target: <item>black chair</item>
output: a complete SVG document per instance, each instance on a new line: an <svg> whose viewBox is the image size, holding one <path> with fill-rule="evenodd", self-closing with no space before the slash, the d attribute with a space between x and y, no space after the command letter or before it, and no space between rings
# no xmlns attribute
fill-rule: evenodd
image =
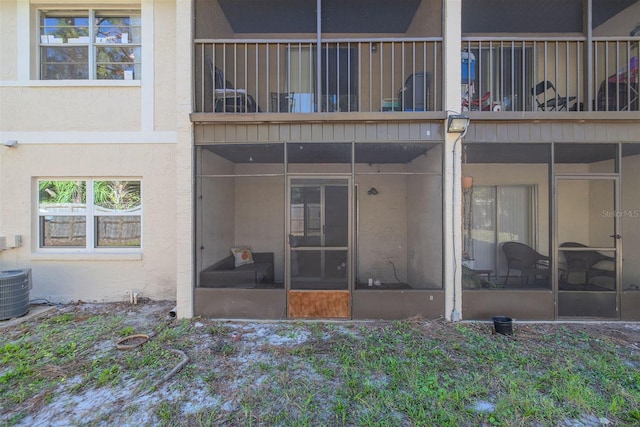
<svg viewBox="0 0 640 427"><path fill-rule="evenodd" d="M271 92L271 112L294 112L294 93L285 93Z"/></svg>
<svg viewBox="0 0 640 427"><path fill-rule="evenodd" d="M567 276L569 280L580 277L580 284L588 285L594 277L615 277L615 258L603 254L593 250L565 251L561 249L566 248L588 248L588 246L581 243L573 242L565 242L560 245L560 249L565 257L566 262Z"/></svg>
<svg viewBox="0 0 640 427"><path fill-rule="evenodd" d="M425 72L418 72L411 75L407 78L403 87L398 93L399 104L400 104L402 111L427 111L429 106L430 73Z"/></svg>
<svg viewBox="0 0 640 427"><path fill-rule="evenodd" d="M524 285L528 284L531 278L535 281L539 276L548 279L551 277L551 271L548 264L549 258L539 253L527 245L519 242L506 242L501 246L507 261L507 276L504 283L506 285L509 279L511 270L520 270L521 284Z"/></svg>
<svg viewBox="0 0 640 427"><path fill-rule="evenodd" d="M567 110L569 103L575 101L576 97L567 97L558 94L555 87L551 81L540 81L532 90L532 94L536 101L538 109L545 111L554 111Z"/></svg>
<svg viewBox="0 0 640 427"><path fill-rule="evenodd" d="M253 112L259 112L260 110L254 98L247 93L246 89L242 89L234 88L231 82L224 78L224 74L220 68L214 67L210 58L207 62L209 66L209 71L214 84L213 96L214 100L214 112L238 113Z"/></svg>

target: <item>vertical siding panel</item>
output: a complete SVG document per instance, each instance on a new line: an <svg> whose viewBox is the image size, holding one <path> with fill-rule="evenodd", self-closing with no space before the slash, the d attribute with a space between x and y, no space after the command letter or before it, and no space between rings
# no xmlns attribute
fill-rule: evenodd
<svg viewBox="0 0 640 427"><path fill-rule="evenodd" d="M291 124L290 127L290 135L291 141L300 141L302 138L302 127L301 125L296 123L297 124Z"/></svg>
<svg viewBox="0 0 640 427"><path fill-rule="evenodd" d="M322 141L322 135L323 125L321 124L315 123L311 125L311 140L316 141Z"/></svg>
<svg viewBox="0 0 640 427"><path fill-rule="evenodd" d="M506 123L507 129L507 135L509 142L517 142L520 140L519 135L519 127L517 123L508 123L507 125Z"/></svg>
<svg viewBox="0 0 640 427"><path fill-rule="evenodd" d="M410 131L409 127L403 124L403 125L399 127L398 135L399 139L404 140L410 140Z"/></svg>
<svg viewBox="0 0 640 427"><path fill-rule="evenodd" d="M312 138L312 130L310 125L305 125L301 127L301 136L300 140L303 141L310 141Z"/></svg>
<svg viewBox="0 0 640 427"><path fill-rule="evenodd" d="M354 123L348 123L344 125L344 136L347 141L354 141L357 139L356 136L356 124Z"/></svg>
<svg viewBox="0 0 640 427"><path fill-rule="evenodd" d="M531 142L532 138L531 137L530 127L529 124L525 123L518 123L517 126L517 139L518 141L522 141Z"/></svg>
<svg viewBox="0 0 640 427"><path fill-rule="evenodd" d="M527 127L529 132L529 136L530 140L537 142L539 142L543 141L542 130L542 126L538 123L526 123L522 125Z"/></svg>
<svg viewBox="0 0 640 427"><path fill-rule="evenodd" d="M369 123L364 125L365 127L365 139L371 141L369 140L373 140L377 139L377 128L376 124L369 124Z"/></svg>
<svg viewBox="0 0 640 427"><path fill-rule="evenodd" d="M254 124L251 124L246 126L246 137L248 141L258 141L258 126Z"/></svg>
<svg viewBox="0 0 640 427"><path fill-rule="evenodd" d="M413 123L409 123L409 139L413 141L414 140L419 140L420 138L420 127L419 123L417 123L411 122Z"/></svg>
<svg viewBox="0 0 640 427"><path fill-rule="evenodd" d="M387 128L387 136L389 140L393 140L396 141L400 139L399 136L399 124L396 122L391 122L393 123L388 123Z"/></svg>
<svg viewBox="0 0 640 427"><path fill-rule="evenodd" d="M259 135L259 141L268 141L269 139L269 130L267 126L260 125L258 129Z"/></svg>
<svg viewBox="0 0 640 427"><path fill-rule="evenodd" d="M337 141L345 141L344 131L345 125L344 123L335 123L333 126L333 130L334 140Z"/></svg>
<svg viewBox="0 0 640 427"><path fill-rule="evenodd" d="M508 128L505 126L501 126L495 123L491 123L491 127L495 133L495 139L499 142L509 142L509 137Z"/></svg>
<svg viewBox="0 0 640 427"><path fill-rule="evenodd" d="M602 124L599 126L595 126L595 129L594 140L598 142L602 142L606 141L608 130L607 132L608 127L612 124L608 123L610 124Z"/></svg>
<svg viewBox="0 0 640 427"><path fill-rule="evenodd" d="M335 126L331 123L326 123L322 125L322 140L325 141L335 141L335 136L333 131Z"/></svg>
<svg viewBox="0 0 640 427"><path fill-rule="evenodd" d="M551 127L552 125L548 123L541 123L540 126L541 136L541 140L545 142L551 142L552 140L552 131Z"/></svg>
<svg viewBox="0 0 640 427"><path fill-rule="evenodd" d="M278 124L270 124L268 127L268 141L279 141L280 139L280 125Z"/></svg>
<svg viewBox="0 0 640 427"><path fill-rule="evenodd" d="M222 125L215 125L214 136L214 140L211 142L225 142L226 140L226 126Z"/></svg>
<svg viewBox="0 0 640 427"><path fill-rule="evenodd" d="M387 140L388 138L388 123L384 123L380 122L382 123L377 123L373 126L375 126L375 139L378 140Z"/></svg>
<svg viewBox="0 0 640 427"><path fill-rule="evenodd" d="M574 124L573 127L573 135L576 141L582 141L586 140L586 135L585 130L586 126L583 124Z"/></svg>

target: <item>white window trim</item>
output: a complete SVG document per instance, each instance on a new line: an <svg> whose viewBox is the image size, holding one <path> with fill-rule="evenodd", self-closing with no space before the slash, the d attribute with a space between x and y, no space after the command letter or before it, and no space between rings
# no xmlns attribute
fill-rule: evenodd
<svg viewBox="0 0 640 427"><path fill-rule="evenodd" d="M135 12L140 15L140 43L129 43L124 46L140 47L140 69L142 70L142 62L144 58L143 52L143 39L142 10L140 6L134 8L110 7L92 7L95 5L88 5L76 7L56 7L48 8L42 7L37 9L36 17L37 21L36 41L37 51L37 58L36 62L37 70L37 79L40 81L48 81L53 79L44 79L42 76L42 46L49 46L53 47L68 46L68 44L42 44L41 39L42 23L43 15L50 11L57 12L71 11L75 12L79 10L85 12L88 20L89 42L77 45L80 46L88 46L88 79L74 79L62 80L66 82L73 81L97 81L101 80L114 81L121 81L118 79L97 79L97 61L96 61L97 49L107 45L96 42L96 29L95 25L97 12L102 13L128 11ZM142 79L142 71L136 80L126 80L127 82L134 81L138 81ZM120 43L113 46L122 46Z"/></svg>
<svg viewBox="0 0 640 427"><path fill-rule="evenodd" d="M140 177L68 177L39 177L35 179L34 188L36 204L35 208L36 212L34 230L35 228L33 246L36 250L35 255L42 255L37 258L43 260L52 259L90 259L107 257L109 260L113 255L122 260L121 256L126 256L126 259L140 259L143 251L144 220L143 210L144 202L143 181ZM125 247L95 247L95 218L97 214L94 209L93 196L93 182L98 181L115 181L113 180L126 181L140 181L141 203L140 210L135 215L140 217L140 247L131 248ZM84 214L78 216L86 217L86 240L85 247L41 247L42 228L40 211L39 186L39 181L68 181L66 180L82 181L86 182L86 210ZM58 258L56 255L64 256L73 254L81 258ZM110 213L109 216L134 216L121 213Z"/></svg>

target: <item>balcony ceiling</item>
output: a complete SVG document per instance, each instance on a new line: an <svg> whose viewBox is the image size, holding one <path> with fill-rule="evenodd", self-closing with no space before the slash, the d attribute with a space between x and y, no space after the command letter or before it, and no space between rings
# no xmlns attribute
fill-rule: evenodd
<svg viewBox="0 0 640 427"><path fill-rule="evenodd" d="M582 0L463 0L463 33L582 33ZM633 4L640 0L593 0L593 27L597 27Z"/></svg>
<svg viewBox="0 0 640 427"><path fill-rule="evenodd" d="M438 143L356 143L355 148L356 163L383 164L403 164L408 163L420 156L424 155ZM351 143L326 143L288 143L288 161L292 163L349 163L351 158ZM234 163L282 163L284 158L284 144L244 144L238 145L226 144L224 145L208 145L206 149Z"/></svg>
<svg viewBox="0 0 640 427"><path fill-rule="evenodd" d="M464 145L467 157L467 163L500 163L519 164L548 163L550 159L549 144L531 144L527 143L519 144L489 143L470 143ZM617 145L613 144L556 144L554 159L556 163L585 164L614 159L616 155ZM640 155L640 144L624 144L622 156Z"/></svg>
<svg viewBox="0 0 640 427"><path fill-rule="evenodd" d="M406 33L422 0L322 0L322 19L323 33ZM235 33L316 33L316 0L218 0L221 8Z"/></svg>

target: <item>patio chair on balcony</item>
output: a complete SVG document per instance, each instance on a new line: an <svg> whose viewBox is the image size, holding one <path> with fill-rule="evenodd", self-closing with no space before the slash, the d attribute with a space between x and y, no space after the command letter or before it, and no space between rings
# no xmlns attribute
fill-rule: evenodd
<svg viewBox="0 0 640 427"><path fill-rule="evenodd" d="M208 60L209 69L211 77L214 83L214 112L236 113L255 112L260 111L254 98L247 93L246 89L235 88L230 81L224 78L224 74L220 68L214 67L212 61Z"/></svg>
<svg viewBox="0 0 640 427"><path fill-rule="evenodd" d="M532 278L534 282L540 277L544 279L549 279L551 275L551 271L549 267L549 257L542 255L529 246L519 242L506 242L501 246L507 261L507 275L504 284L508 284L511 270L519 270L521 285L528 285Z"/></svg>
<svg viewBox="0 0 640 427"><path fill-rule="evenodd" d="M408 76L402 89L399 90L398 97L402 111L428 111L429 101L430 75L428 72L418 72Z"/></svg>
<svg viewBox="0 0 640 427"><path fill-rule="evenodd" d="M271 112L294 112L294 106L295 94L294 92L286 93L271 92Z"/></svg>
<svg viewBox="0 0 640 427"><path fill-rule="evenodd" d="M536 101L538 109L544 111L554 111L567 110L570 103L575 101L576 97L572 96L568 97L564 96L558 94L555 87L551 81L540 81L532 90L532 94Z"/></svg>

